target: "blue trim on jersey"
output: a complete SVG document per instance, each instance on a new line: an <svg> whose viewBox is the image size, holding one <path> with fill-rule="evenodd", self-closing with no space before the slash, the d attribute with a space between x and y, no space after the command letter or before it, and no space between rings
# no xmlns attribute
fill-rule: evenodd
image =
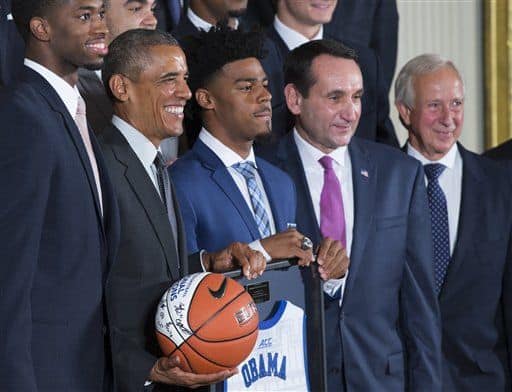
<svg viewBox="0 0 512 392"><path fill-rule="evenodd" d="M281 318L281 317L285 310L286 309L287 301L283 300L280 300L276 303L278 304L277 308L273 314L268 318L264 320L259 323L259 329L261 330L265 330L271 328L276 324L278 323Z"/></svg>
<svg viewBox="0 0 512 392"><path fill-rule="evenodd" d="M309 377L308 357L307 346L307 337L306 320L306 316L304 311L303 322L303 331L302 335L303 339L303 345L304 363L304 367L306 380L307 390L311 392Z"/></svg>

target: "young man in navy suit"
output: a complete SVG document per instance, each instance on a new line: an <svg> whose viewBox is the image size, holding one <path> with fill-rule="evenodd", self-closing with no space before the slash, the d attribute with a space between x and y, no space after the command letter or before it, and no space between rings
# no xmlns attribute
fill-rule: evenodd
<svg viewBox="0 0 512 392"><path fill-rule="evenodd" d="M108 332L104 315L104 285L118 242L118 212L99 147L85 120L86 109L76 87L78 67L100 68L107 50L103 0L15 0L12 4L12 13L26 44L25 63L19 83L0 99L0 169L2 179L0 233L3 243L0 249L0 348L0 389L12 391L101 391L109 385Z"/></svg>
<svg viewBox="0 0 512 392"><path fill-rule="evenodd" d="M339 279L330 279L324 283L326 325L328 389L333 391L356 390L438 390L440 386L440 326L437 302L434 294L430 224L422 169L421 165L392 148L354 137L362 111L363 80L355 52L335 41L319 40L305 43L292 51L285 64L285 94L287 106L295 118L295 129L280 141L268 158L290 175L297 190L297 228L317 244L330 239L341 240L350 259L349 271Z"/></svg>
<svg viewBox="0 0 512 392"><path fill-rule="evenodd" d="M510 390L512 384L512 188L506 166L468 151L457 141L462 131L464 114L464 86L461 76L453 63L436 55L425 54L413 58L400 71L395 84L396 105L402 121L410 133L406 149L408 154L416 158L424 165L432 220L436 288L442 320L443 390L485 391L492 390Z"/></svg>

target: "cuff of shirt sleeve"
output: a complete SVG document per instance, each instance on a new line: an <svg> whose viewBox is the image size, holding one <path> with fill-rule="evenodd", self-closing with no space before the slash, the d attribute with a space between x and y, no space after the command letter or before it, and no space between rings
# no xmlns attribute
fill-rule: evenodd
<svg viewBox="0 0 512 392"><path fill-rule="evenodd" d="M258 251L262 253L267 263L271 261L273 259L272 258L267 252L261 244L262 243L258 240L249 243L249 247L254 250Z"/></svg>
<svg viewBox="0 0 512 392"><path fill-rule="evenodd" d="M343 290L343 288L345 284L347 275L346 274L343 278L337 279L330 279L324 283L323 288L324 292L332 298L342 298Z"/></svg>

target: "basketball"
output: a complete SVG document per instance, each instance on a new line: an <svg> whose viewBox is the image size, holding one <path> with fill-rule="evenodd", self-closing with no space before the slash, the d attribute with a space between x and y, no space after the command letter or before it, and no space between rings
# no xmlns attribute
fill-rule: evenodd
<svg viewBox="0 0 512 392"><path fill-rule="evenodd" d="M172 285L164 294L159 303L155 318L156 335L164 356L175 355L180 358L180 368L185 371L200 374L212 373L236 367L251 353L257 339L259 318L256 306L252 298L238 282L221 274L209 273L197 273L185 277Z"/></svg>

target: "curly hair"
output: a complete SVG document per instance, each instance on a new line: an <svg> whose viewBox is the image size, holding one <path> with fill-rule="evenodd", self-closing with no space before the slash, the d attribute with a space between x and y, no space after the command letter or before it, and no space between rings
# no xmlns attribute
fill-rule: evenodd
<svg viewBox="0 0 512 392"><path fill-rule="evenodd" d="M266 51L264 48L265 37L263 33L258 31L242 32L229 28L224 24L220 24L207 31L202 31L196 36L191 36L187 37L181 41L181 46L186 54L189 73L188 83L192 93L192 99L187 103L186 110L186 115L196 129L199 122L200 108L195 99L194 95L197 89L207 87L209 83L224 66L229 63L240 60L253 57L262 60L266 55Z"/></svg>

